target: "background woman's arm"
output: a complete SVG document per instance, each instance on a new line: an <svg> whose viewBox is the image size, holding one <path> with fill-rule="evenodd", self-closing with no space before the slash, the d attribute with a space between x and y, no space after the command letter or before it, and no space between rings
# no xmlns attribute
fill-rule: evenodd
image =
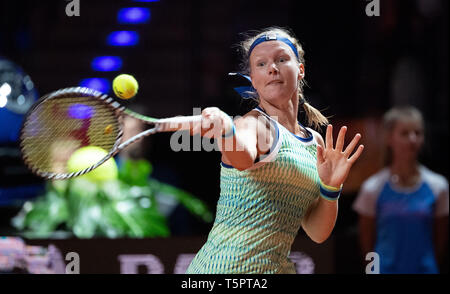
<svg viewBox="0 0 450 294"><path fill-rule="evenodd" d="M374 251L376 231L376 222L375 217L367 216L363 215L359 215L358 225L359 235L359 243L362 256L364 258L367 253Z"/></svg>
<svg viewBox="0 0 450 294"><path fill-rule="evenodd" d="M436 260L440 266L443 262L447 250L448 232L448 216L438 216L440 217L435 217L434 222L434 238L435 250Z"/></svg>

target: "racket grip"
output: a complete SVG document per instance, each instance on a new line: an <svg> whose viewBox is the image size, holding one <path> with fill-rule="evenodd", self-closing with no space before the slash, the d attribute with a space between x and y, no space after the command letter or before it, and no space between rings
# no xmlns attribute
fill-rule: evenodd
<svg viewBox="0 0 450 294"><path fill-rule="evenodd" d="M193 128L196 123L201 123L202 117L201 115L198 115L194 116L182 116L163 119L159 120L158 123L161 127L161 131L167 131L190 130Z"/></svg>

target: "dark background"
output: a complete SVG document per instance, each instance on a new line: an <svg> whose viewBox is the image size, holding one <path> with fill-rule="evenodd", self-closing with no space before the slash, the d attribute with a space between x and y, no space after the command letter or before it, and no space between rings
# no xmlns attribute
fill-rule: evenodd
<svg viewBox="0 0 450 294"><path fill-rule="evenodd" d="M440 0L404 0L380 1L380 16L368 17L364 10L369 1L308 1L290 0L266 1L210 1L162 0L152 3L100 0L93 1L81 0L80 16L68 17L65 13L66 0L41 1L7 0L0 3L0 54L19 65L29 74L41 96L56 89L78 85L81 79L92 77L105 77L111 80L120 72L94 72L90 65L92 58L102 55L119 55L123 60L122 72L134 75L140 84L139 95L128 103L146 105L146 115L158 117L192 114L193 107L203 108L215 105L231 115L244 114L250 106L234 94L227 79L227 72L238 70L240 58L235 45L244 38L239 33L274 25L292 28L305 50L307 88L305 94L310 103L328 116L333 124L363 125L367 119L377 119L391 106L401 103L409 103L417 106L425 115L427 141L421 159L426 166L448 178L448 1ZM148 140L146 156L154 166L154 177L191 192L206 202L214 212L219 195L220 154L216 152L173 152L169 147L170 134L158 134ZM336 243L336 272L360 272L358 257L356 215L350 208L358 189L349 189L341 197L338 221L334 232ZM132 6L150 7L151 19L148 24L126 25L117 23L117 10ZM140 44L134 47L111 47L106 44L106 37L112 30L132 29L140 32ZM183 225L176 228L176 235L206 235L212 225L185 216L186 211L180 211ZM4 206L0 215L1 232L12 232L8 221L17 211L17 206ZM21 176L1 181L2 188L39 181L31 176ZM366 179L378 166L366 158L366 165L359 166ZM361 159L370 154L370 146L366 146L366 150ZM354 187L364 179L356 179Z"/></svg>

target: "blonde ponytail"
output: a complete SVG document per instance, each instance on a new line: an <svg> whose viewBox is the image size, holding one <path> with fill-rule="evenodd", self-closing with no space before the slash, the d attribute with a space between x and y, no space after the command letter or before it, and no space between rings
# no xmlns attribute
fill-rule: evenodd
<svg viewBox="0 0 450 294"><path fill-rule="evenodd" d="M306 114L308 125L313 127L316 130L320 130L320 127L327 125L329 122L327 118L318 110L307 102L303 100L304 101L302 104L304 110Z"/></svg>

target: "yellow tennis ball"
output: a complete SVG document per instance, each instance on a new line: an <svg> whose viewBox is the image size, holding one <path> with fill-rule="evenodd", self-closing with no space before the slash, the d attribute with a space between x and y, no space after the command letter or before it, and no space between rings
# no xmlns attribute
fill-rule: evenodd
<svg viewBox="0 0 450 294"><path fill-rule="evenodd" d="M75 172L87 168L91 166L99 161L107 155L107 151L102 148L95 146L87 146L79 149L74 152L71 156L67 163L67 168L68 172ZM104 163L95 169L84 175L82 177L93 182L100 182L108 180L114 180L118 178L118 168L114 159L115 158L110 158Z"/></svg>
<svg viewBox="0 0 450 294"><path fill-rule="evenodd" d="M126 74L122 74L118 76L113 80L113 90L117 97L124 99L129 99L133 97L137 94L138 88L138 83L134 77L130 75Z"/></svg>

